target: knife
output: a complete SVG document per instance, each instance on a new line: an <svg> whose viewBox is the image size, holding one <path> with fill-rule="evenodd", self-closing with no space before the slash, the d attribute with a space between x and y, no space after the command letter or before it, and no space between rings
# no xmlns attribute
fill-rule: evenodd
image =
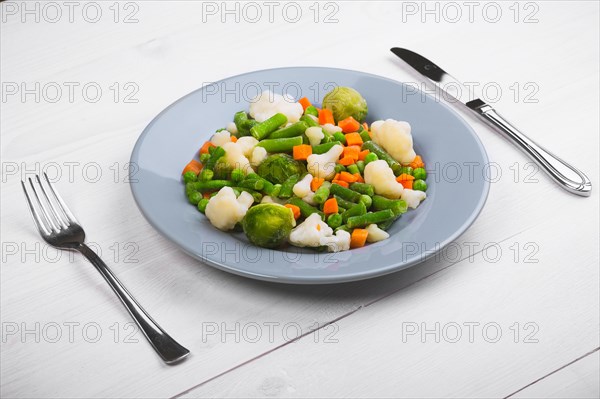
<svg viewBox="0 0 600 399"><path fill-rule="evenodd" d="M549 174L549 176L563 188L571 193L582 196L590 196L592 187L590 180L585 174L542 147L529 138L496 112L490 105L478 98L465 86L438 66L424 57L407 49L394 47L390 50L397 56L422 75L426 77L440 89L468 107L487 123L511 141ZM460 89L450 93L446 88L455 88Z"/></svg>

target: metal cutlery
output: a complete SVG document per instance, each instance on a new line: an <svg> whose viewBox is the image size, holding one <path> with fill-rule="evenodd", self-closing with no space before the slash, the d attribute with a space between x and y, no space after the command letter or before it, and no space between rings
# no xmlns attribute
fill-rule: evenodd
<svg viewBox="0 0 600 399"><path fill-rule="evenodd" d="M472 91L438 66L424 57L407 49L393 47L391 51L419 73L445 92L468 107L473 111L489 125L493 127L511 141L547 172L550 177L564 189L571 193L582 196L590 196L592 188L589 178L582 172L542 147L529 138L496 112L491 106L475 96ZM448 88L455 88L454 92L449 92Z"/></svg>
<svg viewBox="0 0 600 399"><path fill-rule="evenodd" d="M35 176L35 181L28 177L30 187L29 191L24 180L21 182L31 214L42 238L51 246L61 249L78 251L90 261L115 292L155 350L167 364L171 364L184 359L190 352L171 337L156 323L133 297L96 253L85 244L85 232L44 173L45 186L38 175Z"/></svg>

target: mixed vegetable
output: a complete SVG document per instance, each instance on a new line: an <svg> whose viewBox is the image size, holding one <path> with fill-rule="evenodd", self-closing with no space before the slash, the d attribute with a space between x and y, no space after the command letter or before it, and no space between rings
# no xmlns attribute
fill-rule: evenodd
<svg viewBox="0 0 600 399"><path fill-rule="evenodd" d="M426 198L427 174L423 160L414 151L410 124L392 119L374 121L370 126L365 121L368 111L367 102L356 90L346 87L337 87L325 95L320 110L305 97L298 100L265 91L250 103L249 112L238 111L226 128L220 129L201 147L198 158L189 162L182 172L188 200L204 213L213 225L222 230L243 230L251 242L260 247L278 248L288 243L295 246L322 248L335 252L359 247L388 238L387 229L409 208L415 208Z"/></svg>

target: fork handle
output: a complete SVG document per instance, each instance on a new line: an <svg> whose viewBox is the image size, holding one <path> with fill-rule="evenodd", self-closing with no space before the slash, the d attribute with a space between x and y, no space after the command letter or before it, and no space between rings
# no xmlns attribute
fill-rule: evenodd
<svg viewBox="0 0 600 399"><path fill-rule="evenodd" d="M82 254L90 261L108 283L131 315L146 337L155 350L167 364L174 363L186 357L190 352L171 337L154 321L128 291L96 253L83 242L77 249Z"/></svg>

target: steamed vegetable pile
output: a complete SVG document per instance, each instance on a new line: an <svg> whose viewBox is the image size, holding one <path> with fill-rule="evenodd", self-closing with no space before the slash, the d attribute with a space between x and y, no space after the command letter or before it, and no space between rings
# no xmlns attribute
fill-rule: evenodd
<svg viewBox="0 0 600 399"><path fill-rule="evenodd" d="M254 245L269 248L279 248L287 243L300 247L312 247L335 252L359 247L388 238L387 229L409 208L416 208L426 197L426 171L422 158L414 152L410 124L392 119L374 121L370 126L365 121L368 110L366 101L356 90L346 87L337 87L325 95L320 109L311 104L307 97L299 100L265 91L250 103L249 112L239 111L225 128L219 130L200 149L198 158L188 163L182 172L187 198L217 228L225 231L242 230Z"/></svg>

